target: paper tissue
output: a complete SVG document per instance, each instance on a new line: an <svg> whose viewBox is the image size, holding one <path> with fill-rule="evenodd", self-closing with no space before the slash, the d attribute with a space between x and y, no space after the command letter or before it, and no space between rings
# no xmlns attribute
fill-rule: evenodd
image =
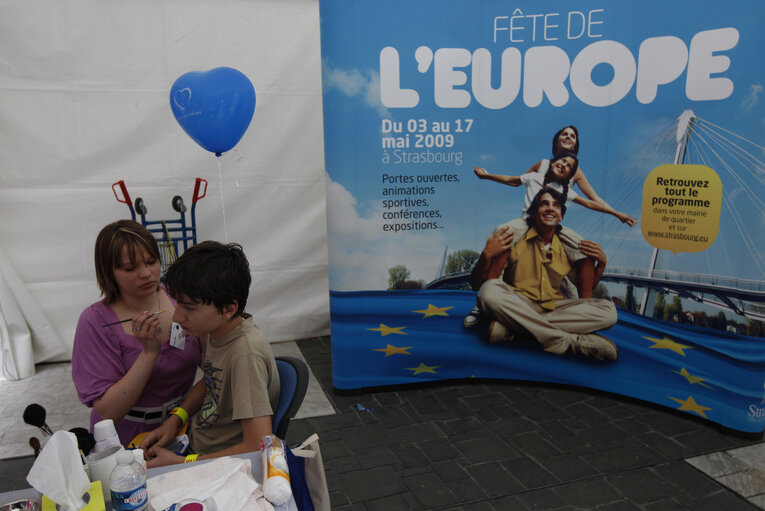
<svg viewBox="0 0 765 511"><path fill-rule="evenodd" d="M77 510L94 511L105 511L105 506L100 487L96 484L92 485L85 472L79 452L76 436L69 432L60 430L55 432L48 441L35 461L27 477L27 482L38 491L43 494L43 510L47 509L46 504L52 509L56 509L54 502L58 504L60 510L73 511Z"/></svg>

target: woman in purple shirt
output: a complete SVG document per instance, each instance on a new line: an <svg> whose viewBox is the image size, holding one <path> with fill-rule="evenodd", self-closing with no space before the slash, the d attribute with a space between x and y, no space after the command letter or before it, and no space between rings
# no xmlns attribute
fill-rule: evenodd
<svg viewBox="0 0 765 511"><path fill-rule="evenodd" d="M158 246L152 234L139 223L129 220L121 220L103 227L97 238L95 248L96 277L103 299L86 308L80 316L74 338L72 361L72 376L81 401L93 409L91 415L91 431L96 422L108 418L114 421L121 443L126 447L137 434L159 427L170 412L183 398L193 383L201 355L199 339L174 335L171 346L171 326L175 304L160 283L161 267ZM127 319L131 321L112 324Z"/></svg>

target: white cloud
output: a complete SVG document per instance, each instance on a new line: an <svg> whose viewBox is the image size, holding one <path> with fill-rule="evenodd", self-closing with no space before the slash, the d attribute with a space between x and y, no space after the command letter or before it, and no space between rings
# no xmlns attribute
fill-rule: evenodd
<svg viewBox="0 0 765 511"><path fill-rule="evenodd" d="M411 271L411 280L423 280L427 283L434 278L446 242L439 231L415 231L397 234L383 231L382 204L379 200L365 211L359 211L359 203L348 190L340 184L332 181L327 177L327 204L330 271L330 289L338 291L365 290L385 290L388 285L388 269L397 265L404 265Z"/></svg>
<svg viewBox="0 0 765 511"><path fill-rule="evenodd" d="M381 117L391 117L387 108L383 106L380 100L380 86L379 73L373 70L363 71L356 69L345 69L335 68L325 59L323 62L323 84L327 90L336 90L345 95L351 98L358 98L367 106L377 111Z"/></svg>
<svg viewBox="0 0 765 511"><path fill-rule="evenodd" d="M747 111L751 110L756 107L759 103L759 97L763 91L763 85L758 83L749 86L749 93L746 98L742 101L741 105L742 111Z"/></svg>

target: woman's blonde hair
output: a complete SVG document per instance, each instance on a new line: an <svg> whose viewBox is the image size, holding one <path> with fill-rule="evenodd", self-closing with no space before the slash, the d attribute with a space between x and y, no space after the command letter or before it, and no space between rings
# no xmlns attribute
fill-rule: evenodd
<svg viewBox="0 0 765 511"><path fill-rule="evenodd" d="M131 265L136 263L136 255L141 253L139 249L143 249L159 261L160 257L159 250L156 240L150 232L141 224L132 220L120 220L104 227L98 234L95 245L95 264L97 283L104 298L103 303L112 304L120 294L119 288L114 275L114 270L121 267L122 248L127 246Z"/></svg>

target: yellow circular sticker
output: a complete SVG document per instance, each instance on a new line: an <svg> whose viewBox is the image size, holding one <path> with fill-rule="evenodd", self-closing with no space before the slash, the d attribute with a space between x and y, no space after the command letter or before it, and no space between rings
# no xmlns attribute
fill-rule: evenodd
<svg viewBox="0 0 765 511"><path fill-rule="evenodd" d="M676 254L680 252L700 252L710 247L718 235L722 193L722 184L720 178L713 169L703 165L689 165L665 164L653 169L645 180L643 191L641 225L643 235L647 242L656 248L669 250Z"/></svg>

